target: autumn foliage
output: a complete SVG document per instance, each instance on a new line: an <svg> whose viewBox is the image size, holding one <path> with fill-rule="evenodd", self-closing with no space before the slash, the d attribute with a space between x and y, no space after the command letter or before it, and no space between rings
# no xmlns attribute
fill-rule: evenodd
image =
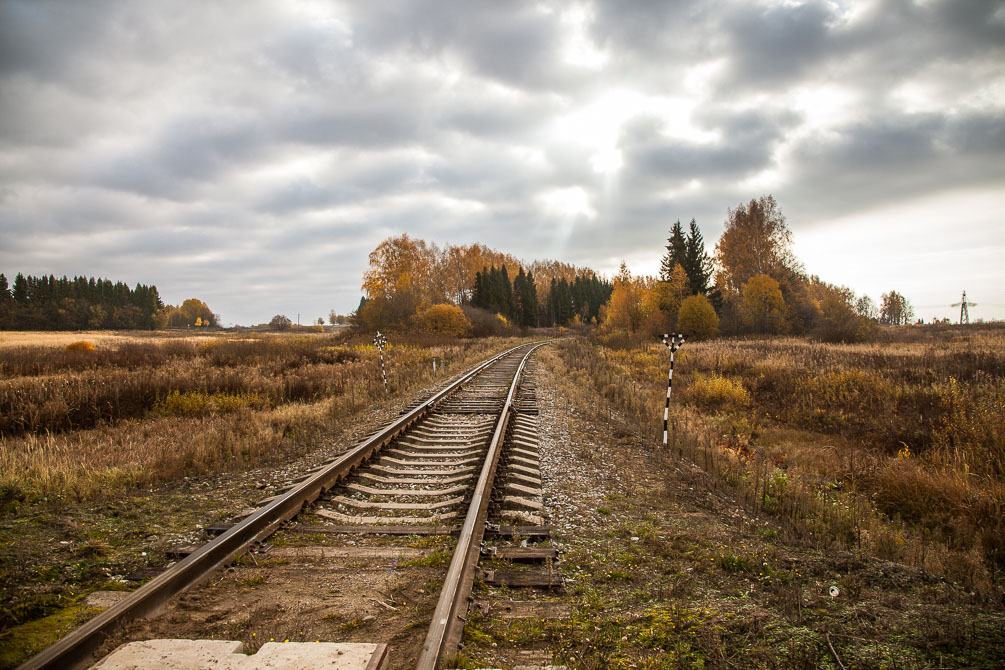
<svg viewBox="0 0 1005 670"><path fill-rule="evenodd" d="M400 330L419 324L424 328L432 324L423 317L435 306L473 306L488 312L501 314L509 323L520 326L549 325L553 322L566 323L582 311L582 320L597 316L601 302L606 302L608 292L597 293L595 275L591 270L549 260L524 264L512 256L498 252L480 244L440 247L404 234L382 241L369 256L369 269L364 273L362 285L364 298L354 316L355 324L366 330ZM464 313L452 312L455 320Z"/></svg>
<svg viewBox="0 0 1005 670"><path fill-rule="evenodd" d="M462 337L470 335L473 327L459 306L444 304L436 304L420 312L416 316L415 321L420 332L449 335L457 337Z"/></svg>
<svg viewBox="0 0 1005 670"><path fill-rule="evenodd" d="M685 335L702 339L713 337L717 334L718 330L719 319L714 308L707 298L702 293L685 298L682 302L678 316L677 330Z"/></svg>

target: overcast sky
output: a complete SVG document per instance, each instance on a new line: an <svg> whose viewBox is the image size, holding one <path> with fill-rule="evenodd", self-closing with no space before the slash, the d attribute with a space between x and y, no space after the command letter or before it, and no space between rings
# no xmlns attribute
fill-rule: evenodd
<svg viewBox="0 0 1005 670"><path fill-rule="evenodd" d="M919 316L949 315L963 288L977 304L970 317L1005 318L1005 7L1000 0L876 0L817 2L623 0L525 3L430 0L423 2L136 2L0 1L0 272L98 276L157 285L166 303L198 296L228 323L254 324L281 312L304 323L356 307L368 254L384 237L405 233L442 244L483 243L526 260L549 257L613 273L623 258L635 272L656 274L670 223L696 219L712 252L729 208L768 193L775 195L793 233L796 253L809 272L873 297L894 288L912 300Z"/></svg>

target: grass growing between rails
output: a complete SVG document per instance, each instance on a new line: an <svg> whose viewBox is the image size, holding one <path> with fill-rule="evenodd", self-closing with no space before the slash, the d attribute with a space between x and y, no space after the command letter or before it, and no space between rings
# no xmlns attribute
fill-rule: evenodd
<svg viewBox="0 0 1005 670"><path fill-rule="evenodd" d="M961 584L980 597L1002 601L1005 563L1005 329L986 327L912 332L909 341L861 345L822 344L795 338L753 339L687 343L676 355L671 421L671 454L693 462L710 473L718 484L738 494L749 510L770 513L786 521L788 534L822 548L837 547L918 567ZM655 445L661 439L667 353L660 343L627 342L625 338L600 336L595 342L580 340L560 345L571 374L605 398L603 412L622 414L639 437Z"/></svg>

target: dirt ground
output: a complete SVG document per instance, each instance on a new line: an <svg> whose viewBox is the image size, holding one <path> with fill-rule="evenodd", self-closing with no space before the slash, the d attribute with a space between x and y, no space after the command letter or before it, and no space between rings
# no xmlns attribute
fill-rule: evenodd
<svg viewBox="0 0 1005 670"><path fill-rule="evenodd" d="M445 567L413 565L409 561L336 559L272 558L262 555L245 559L208 583L177 598L157 617L131 624L123 637L101 650L108 653L121 641L163 638L183 638L241 640L249 654L269 641L290 642L338 641L383 642L391 645L391 668L408 668L422 646L431 613L435 605Z"/></svg>

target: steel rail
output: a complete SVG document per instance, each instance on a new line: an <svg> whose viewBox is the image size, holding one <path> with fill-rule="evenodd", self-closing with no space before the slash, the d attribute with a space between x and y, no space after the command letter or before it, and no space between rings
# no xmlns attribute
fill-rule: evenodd
<svg viewBox="0 0 1005 670"><path fill-rule="evenodd" d="M326 467L254 513L112 606L21 665L17 670L73 670L86 667L94 662L93 654L117 628L133 620L153 614L172 597L206 580L217 570L230 564L257 543L262 541L346 476L355 468L368 460L395 437L427 414L439 403L476 375L506 356L524 347L533 346L533 342L519 345L486 360L415 408L358 444Z"/></svg>
<svg viewBox="0 0 1005 670"><path fill-rule="evenodd" d="M515 372L470 504L455 549L416 667L417 670L436 670L449 653L458 648L467 609L467 601L473 584L474 572L477 566L494 478L509 417L513 409L513 401L522 372L531 354L548 342L536 343L524 356Z"/></svg>

